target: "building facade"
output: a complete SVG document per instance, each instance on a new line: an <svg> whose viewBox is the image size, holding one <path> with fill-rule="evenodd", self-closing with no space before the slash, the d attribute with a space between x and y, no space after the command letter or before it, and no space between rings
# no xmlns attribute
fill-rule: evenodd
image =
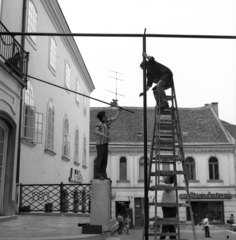
<svg viewBox="0 0 236 240"><path fill-rule="evenodd" d="M212 223L224 223L231 213L236 214L236 199L235 190L236 186L235 165L235 141L220 121L218 115L218 107L217 103L213 103L200 108L179 108L180 122L183 136L184 148L189 184L190 198L191 196L195 221L201 221L202 217L207 213ZM126 208L131 208L132 219L136 227L143 226L144 216L144 172L143 137L143 112L142 108L127 108L135 113L133 114L123 111L117 121L111 127L111 142L109 145L109 152L107 172L112 182L112 213L113 217ZM103 108L91 108L91 119L90 132L91 136L90 149L90 163L92 164L96 157L96 137L93 133L96 121L96 114ZM148 152L150 152L152 134L152 130L154 123L154 108L147 108L147 114ZM183 220L189 220L188 208L180 208L180 218ZM186 202L186 192L179 191L179 202ZM108 116L113 116L114 110L110 108L105 109ZM184 178L179 176L177 180L179 185L184 185ZM154 192L149 197L149 201L153 201L154 197ZM162 211L158 207L158 216L162 217ZM182 169L181 164L177 164L178 170ZM154 207L150 214L154 216ZM161 195L159 192L158 201L160 201ZM169 166L161 166L165 169ZM151 184L155 184L153 178ZM91 170L91 177L94 175Z"/></svg>
<svg viewBox="0 0 236 240"><path fill-rule="evenodd" d="M88 97L95 88L77 45L73 37L37 36L28 35L24 37L19 36L15 38L23 48L29 59L28 64L28 78L24 80L25 75L20 76L17 80L13 78L14 72L10 68L10 74L0 68L1 98L0 102L1 120L1 143L5 148L0 154L5 159L1 168L1 176L7 176L9 171L13 173L11 177L14 187L11 194L5 193L9 195L8 199L15 199L19 192L17 188L18 184L32 184L89 183L90 179L88 172L89 150L89 136L90 102ZM9 31L33 33L38 32L61 33L71 33L65 18L57 1L51 0L0 0L1 21ZM10 149L5 147L7 142L14 151L14 156L10 157L15 160L8 161L5 153ZM0 214L4 214L3 210L5 201L0 199ZM7 170L6 161L13 169ZM3 53L3 38L1 38L1 50ZM11 212L11 215L17 211L17 206ZM20 136L19 147L17 147L19 132ZM2 115L9 120L2 120ZM1 58L3 65L6 59ZM9 137L3 139L2 134ZM6 141L12 141L14 137L14 144ZM9 192L12 186L7 186ZM53 85L61 86L60 89ZM5 179L5 185L9 184ZM15 129L10 132L10 128ZM11 165L14 161L15 165Z"/></svg>

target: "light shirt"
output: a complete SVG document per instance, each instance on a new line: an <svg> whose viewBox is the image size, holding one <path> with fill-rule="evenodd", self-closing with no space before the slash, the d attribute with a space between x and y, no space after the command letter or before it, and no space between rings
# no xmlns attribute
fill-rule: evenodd
<svg viewBox="0 0 236 240"><path fill-rule="evenodd" d="M162 203L175 203L176 201L176 192L173 190L170 192L163 191L162 197L161 200ZM167 184L165 185L171 186L173 185Z"/></svg>
<svg viewBox="0 0 236 240"><path fill-rule="evenodd" d="M209 226L209 222L208 218L205 218L203 221L203 225L204 227Z"/></svg>

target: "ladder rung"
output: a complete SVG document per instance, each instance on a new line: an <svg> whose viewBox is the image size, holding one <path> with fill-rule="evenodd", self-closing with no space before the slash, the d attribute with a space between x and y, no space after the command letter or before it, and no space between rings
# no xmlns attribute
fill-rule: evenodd
<svg viewBox="0 0 236 240"><path fill-rule="evenodd" d="M188 189L185 187L181 187L177 186L178 187L173 186L169 187L171 186L158 185L160 186L153 186L149 187L150 192L151 191L155 191L156 189L157 191L162 190L184 190Z"/></svg>
<svg viewBox="0 0 236 240"><path fill-rule="evenodd" d="M149 218L149 221L153 221L159 224L163 225L167 224L166 225L172 224L171 225L173 224L180 225L193 225L195 224L190 221L181 221L177 219L179 218L158 218L152 217L154 218Z"/></svg>
<svg viewBox="0 0 236 240"><path fill-rule="evenodd" d="M166 99L169 100L173 100L174 98L175 97L168 95L170 96L166 96Z"/></svg>
<svg viewBox="0 0 236 240"><path fill-rule="evenodd" d="M153 203L149 203L150 206L155 206L155 205L159 207L189 207L189 203L158 203L160 202L156 203L155 202Z"/></svg>
<svg viewBox="0 0 236 240"><path fill-rule="evenodd" d="M169 176L179 174L177 175L181 174L185 174L185 172L183 171L158 171L157 173L155 172L151 172L151 176L159 176L157 175L162 176Z"/></svg>
<svg viewBox="0 0 236 240"><path fill-rule="evenodd" d="M173 124L163 123L161 124L160 125L160 130L169 129L175 128L175 125Z"/></svg>

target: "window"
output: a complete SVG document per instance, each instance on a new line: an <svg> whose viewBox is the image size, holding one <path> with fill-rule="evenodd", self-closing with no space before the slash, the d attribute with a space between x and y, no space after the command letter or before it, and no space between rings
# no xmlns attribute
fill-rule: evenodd
<svg viewBox="0 0 236 240"><path fill-rule="evenodd" d="M0 0L0 19L1 21L2 8L2 0Z"/></svg>
<svg viewBox="0 0 236 240"><path fill-rule="evenodd" d="M195 162L193 158L192 157L188 157L186 160L186 171L188 180L196 180L196 175L195 166Z"/></svg>
<svg viewBox="0 0 236 240"><path fill-rule="evenodd" d="M76 127L75 134L75 149L74 158L74 162L77 163L79 162L79 132L78 127Z"/></svg>
<svg viewBox="0 0 236 240"><path fill-rule="evenodd" d="M66 61L65 66L65 87L69 89L70 87L70 66L68 62L69 61Z"/></svg>
<svg viewBox="0 0 236 240"><path fill-rule="evenodd" d="M34 96L33 89L30 79L27 84L27 90L25 90L25 96L24 113L24 117L23 134L23 138L26 139L31 142L42 143L42 139L43 133L42 135L43 127L43 114L36 112L36 108L32 105L34 105Z"/></svg>
<svg viewBox="0 0 236 240"><path fill-rule="evenodd" d="M53 37L51 37L50 40L50 49L49 62L50 66L54 72L56 71L56 67L57 53L57 46L55 41Z"/></svg>
<svg viewBox="0 0 236 240"><path fill-rule="evenodd" d="M84 134L83 145L83 166L86 167L86 137Z"/></svg>
<svg viewBox="0 0 236 240"><path fill-rule="evenodd" d="M55 113L53 104L51 99L48 104L47 113L47 130L46 137L47 135L46 142L46 149L53 151L54 151L54 125Z"/></svg>
<svg viewBox="0 0 236 240"><path fill-rule="evenodd" d="M34 33L36 32L37 24L37 14L36 9L32 1L30 0L29 0L28 11L28 30L29 34L30 32ZM31 40L35 43L36 43L36 36L30 36Z"/></svg>
<svg viewBox="0 0 236 240"><path fill-rule="evenodd" d="M120 180L127 180L127 161L125 157L121 157L120 160L120 169L119 167L120 171Z"/></svg>
<svg viewBox="0 0 236 240"><path fill-rule="evenodd" d="M69 159L70 155L70 143L69 128L69 123L67 117L68 116L65 116L63 126L63 156Z"/></svg>
<svg viewBox="0 0 236 240"><path fill-rule="evenodd" d="M209 160L209 176L210 180L219 180L219 166L218 161L216 157L211 157Z"/></svg>
<svg viewBox="0 0 236 240"><path fill-rule="evenodd" d="M78 92L80 92L80 84L79 80L76 80L76 92L80 93ZM79 94L75 94L76 103L79 105L79 97L80 95Z"/></svg>
<svg viewBox="0 0 236 240"><path fill-rule="evenodd" d="M83 112L86 117L87 109L87 97L83 97ZM86 95L86 93L83 94Z"/></svg>
<svg viewBox="0 0 236 240"><path fill-rule="evenodd" d="M143 181L144 179L144 157L142 157L139 161L139 180ZM149 159L147 159L148 163L148 169L149 167Z"/></svg>

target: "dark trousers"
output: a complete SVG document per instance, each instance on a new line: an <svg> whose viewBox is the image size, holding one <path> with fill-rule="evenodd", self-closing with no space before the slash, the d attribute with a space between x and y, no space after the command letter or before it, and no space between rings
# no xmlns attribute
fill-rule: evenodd
<svg viewBox="0 0 236 240"><path fill-rule="evenodd" d="M101 144L96 146L97 150L97 157L95 161L95 165L94 170L95 168L95 175L94 173L95 179L100 177L102 176L106 178L107 176L106 171L108 155L108 144Z"/></svg>
<svg viewBox="0 0 236 240"><path fill-rule="evenodd" d="M205 237L210 237L210 235L209 226L206 226L204 227L205 231Z"/></svg>
<svg viewBox="0 0 236 240"><path fill-rule="evenodd" d="M162 207L163 215L164 218L176 218L177 212L177 208L175 207ZM173 225L163 225L162 228L162 233L175 233L176 231L175 226ZM170 236L169 239L176 239L176 236ZM161 236L160 239L164 239L167 237L165 236Z"/></svg>

